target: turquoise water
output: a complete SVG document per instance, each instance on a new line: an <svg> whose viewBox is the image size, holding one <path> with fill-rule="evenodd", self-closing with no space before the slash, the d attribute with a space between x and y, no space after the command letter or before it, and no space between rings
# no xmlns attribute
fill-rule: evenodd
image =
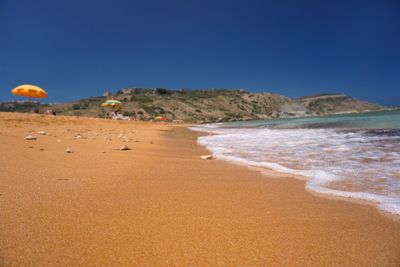
<svg viewBox="0 0 400 267"><path fill-rule="evenodd" d="M193 129L215 134L199 137L199 143L206 146L213 153L214 157L243 164L276 170L282 172L300 175L308 177L307 189L318 193L365 200L375 202L382 210L396 214L400 214L400 111L387 111L370 113L288 119L281 119L213 124L197 126Z"/></svg>
<svg viewBox="0 0 400 267"><path fill-rule="evenodd" d="M258 127L281 128L330 128L347 129L345 128L354 129L393 129L400 128L400 110L396 111L389 111L375 112L355 114L337 115L318 117L295 118L287 119L277 119L267 120L247 121L227 123L220 126L225 127Z"/></svg>

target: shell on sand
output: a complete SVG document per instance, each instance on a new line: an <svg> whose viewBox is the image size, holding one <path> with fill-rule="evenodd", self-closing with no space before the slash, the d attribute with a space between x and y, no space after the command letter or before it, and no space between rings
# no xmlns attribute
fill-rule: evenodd
<svg viewBox="0 0 400 267"><path fill-rule="evenodd" d="M212 155L202 155L200 158L204 160L207 160L212 159Z"/></svg>
<svg viewBox="0 0 400 267"><path fill-rule="evenodd" d="M37 140L37 137L32 135L28 135L27 137L26 135L26 140Z"/></svg>
<svg viewBox="0 0 400 267"><path fill-rule="evenodd" d="M130 150L130 149L127 145L123 145L118 149L122 151Z"/></svg>

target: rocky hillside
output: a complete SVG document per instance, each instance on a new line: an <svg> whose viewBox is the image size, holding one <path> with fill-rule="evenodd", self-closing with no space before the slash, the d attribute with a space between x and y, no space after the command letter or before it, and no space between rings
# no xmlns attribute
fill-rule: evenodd
<svg viewBox="0 0 400 267"><path fill-rule="evenodd" d="M364 101L359 100L343 94L323 94L325 95L310 96L298 98L297 101L301 103L308 111L310 114L325 115L330 114L347 113L351 113L368 111L373 110L381 109L384 107Z"/></svg>
<svg viewBox="0 0 400 267"><path fill-rule="evenodd" d="M244 90L211 89L207 90L169 90L161 88L150 89L146 88L128 88L119 91L113 95L108 93L101 97L95 97L68 103L36 106L41 110L54 109L58 114L99 117L104 117L109 109L99 106L108 98L113 98L119 100L123 103L122 113L127 116L134 116L140 119L151 119L161 115L172 119L183 120L187 122L208 122L273 118L280 117L290 117L309 116L380 110L382 106L358 100L342 94L335 94L312 96L293 99L273 93L251 93ZM0 111L10 111L14 110L21 111L28 110L27 104L13 103L0 103Z"/></svg>

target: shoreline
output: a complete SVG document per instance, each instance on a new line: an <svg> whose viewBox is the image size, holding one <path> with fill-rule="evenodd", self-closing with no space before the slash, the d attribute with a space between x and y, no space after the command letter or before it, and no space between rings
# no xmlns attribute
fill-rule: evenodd
<svg viewBox="0 0 400 267"><path fill-rule="evenodd" d="M269 167L265 167L255 166L248 164L236 159L237 157L234 156L235 159L228 159L223 158L215 157L215 159L225 161L235 165L247 167L248 169L256 171L260 173L264 176L268 178L268 176L284 176L291 177L296 180L304 182L304 190L309 193L315 196L320 197L336 200L341 200L349 202L372 206L381 214L395 221L400 223L400 214L385 210L380 208L379 206L381 203L376 200L364 199L351 196L345 196L337 195L333 193L322 193L314 190L307 187L307 183L310 179L309 177L299 174L295 174L288 172L276 170ZM197 127L200 125L195 125L191 126L187 126L189 130L195 132L199 133L199 137L211 135L218 135L217 133L209 132L198 128L196 129L190 129L193 127ZM337 191L340 193L348 193L352 194L363 193L365 192L351 191L343 191L326 187L327 191ZM202 145L209 151L209 154L213 154L213 151L209 149L206 145ZM372 193L375 196L379 196Z"/></svg>
<svg viewBox="0 0 400 267"><path fill-rule="evenodd" d="M264 177L268 179L279 179L282 177L289 177L304 184L304 191L312 195L320 198L324 198L332 200L339 200L343 201L357 204L362 205L367 205L373 207L379 213L383 216L391 219L396 222L400 223L400 215L387 212L378 208L378 203L373 201L364 200L355 198L347 197L343 197L329 194L325 194L314 191L307 188L306 184L309 179L305 176L276 171L272 169L254 166L244 164L227 160L216 158L213 159L230 163L239 166L247 168L251 171L254 171L259 173ZM213 153L206 148L204 148L208 151L212 154ZM198 135L202 137L202 134Z"/></svg>
<svg viewBox="0 0 400 267"><path fill-rule="evenodd" d="M348 197L337 196L332 194L325 194L314 191L307 188L306 184L309 179L308 177L300 175L296 175L288 173L278 171L268 168L259 167L255 166L247 165L243 163L237 162L216 158L214 160L220 160L228 163L247 168L251 171L259 172L260 174L268 179L278 179L281 177L289 177L304 184L304 191L305 191L317 197L324 198L332 200L339 200L352 203L363 205L367 205L375 208L381 215L389 218L396 222L400 223L400 214L396 214L379 209L378 205L379 203L372 201ZM208 133L204 132L200 132L199 136L203 136ZM211 155L213 153L204 146L200 145L204 147Z"/></svg>
<svg viewBox="0 0 400 267"><path fill-rule="evenodd" d="M206 148L197 144L197 134L186 127L153 123L119 122L81 118L27 116L22 114L0 113L0 149L9 153L0 155L0 167L3 171L0 181L0 208L3 218L0 222L0 265L10 266L21 265L150 265L154 266L169 265L291 265L394 266L400 262L400 224L380 214L374 207L314 196L305 190L304 183L278 172L279 180L272 175L265 176L257 171L221 160L201 160L200 156L208 153ZM42 131L49 133L35 141L23 140L28 131ZM117 150L125 138L133 140L126 143L132 149L128 151ZM71 154L64 153L67 145L75 151Z"/></svg>

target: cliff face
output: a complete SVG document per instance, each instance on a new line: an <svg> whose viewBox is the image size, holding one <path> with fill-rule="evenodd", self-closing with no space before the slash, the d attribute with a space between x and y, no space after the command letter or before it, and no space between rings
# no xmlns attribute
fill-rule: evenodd
<svg viewBox="0 0 400 267"><path fill-rule="evenodd" d="M145 119L150 119L159 116L164 116L172 119L177 119L195 123L237 120L260 119L283 117L293 117L321 115L378 110L384 107L358 100L349 96L338 94L313 96L294 99L272 93L252 93L242 90L227 90L221 89L199 90L168 90L161 88L150 89L142 88L128 88L117 92L113 97L123 103L122 111L125 115ZM101 117L108 111L99 105L106 100L105 96L85 99L75 102L43 106L41 109L52 109L63 115L71 115ZM13 108L9 104L0 106L0 111L7 107L7 111ZM17 106L21 112L21 103Z"/></svg>

